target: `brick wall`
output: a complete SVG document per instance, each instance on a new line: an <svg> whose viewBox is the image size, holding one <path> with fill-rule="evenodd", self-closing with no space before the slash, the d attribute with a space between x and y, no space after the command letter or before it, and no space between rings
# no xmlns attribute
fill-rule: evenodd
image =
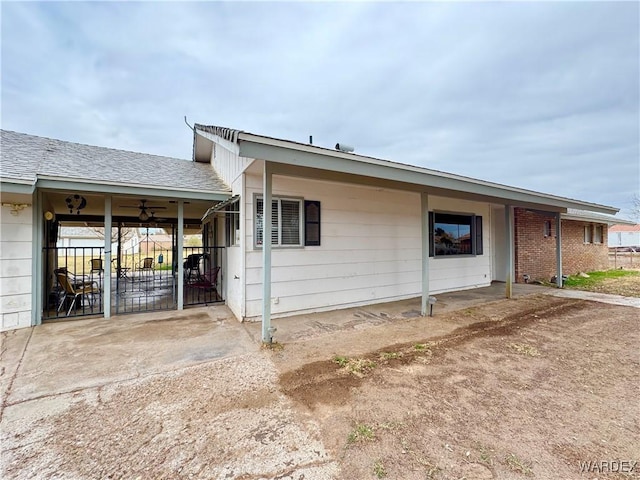
<svg viewBox="0 0 640 480"><path fill-rule="evenodd" d="M544 280L549 281L556 273L556 253L555 248L556 240L555 217L516 208L514 217L515 261L515 282L524 283L523 274L529 275L531 280ZM607 225L573 220L562 220L562 240L563 274L575 274L582 271L608 270ZM584 243L584 227L588 226L592 232L592 239L595 232L596 225L602 225L602 243ZM550 222L550 235L545 236L545 221Z"/></svg>

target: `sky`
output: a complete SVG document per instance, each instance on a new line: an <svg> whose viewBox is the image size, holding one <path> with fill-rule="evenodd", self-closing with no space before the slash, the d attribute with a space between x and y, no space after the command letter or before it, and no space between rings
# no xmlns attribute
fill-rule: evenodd
<svg viewBox="0 0 640 480"><path fill-rule="evenodd" d="M472 3L418 2L1 2L1 127L5 129L76 142L190 159L193 135L184 122L223 126L306 143L312 134L314 144L331 148L339 141L354 146L357 153L620 208L620 215L630 219L633 198L640 190L640 3L634 2L476 2Z"/></svg>

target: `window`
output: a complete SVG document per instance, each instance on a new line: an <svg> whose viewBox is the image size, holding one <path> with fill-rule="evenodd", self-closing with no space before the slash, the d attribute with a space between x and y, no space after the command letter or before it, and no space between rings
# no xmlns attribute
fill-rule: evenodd
<svg viewBox="0 0 640 480"><path fill-rule="evenodd" d="M441 213L435 212L430 212L429 216L430 232L430 256L482 255L483 251L482 230L482 217L474 215Z"/></svg>
<svg viewBox="0 0 640 480"><path fill-rule="evenodd" d="M590 243L592 243L592 229L591 225L588 225L584 226L584 242L585 244Z"/></svg>
<svg viewBox="0 0 640 480"><path fill-rule="evenodd" d="M320 201L305 201L305 246L320 246Z"/></svg>
<svg viewBox="0 0 640 480"><path fill-rule="evenodd" d="M603 242L603 226L601 225L596 225L594 229L594 237L593 242L598 244L602 244Z"/></svg>
<svg viewBox="0 0 640 480"><path fill-rule="evenodd" d="M543 229L543 233L544 237L550 237L551 235L551 221L549 220L545 220L544 223Z"/></svg>
<svg viewBox="0 0 640 480"><path fill-rule="evenodd" d="M240 217L239 210L240 206L239 202L235 202L225 208L225 226L226 246L235 246L240 244Z"/></svg>
<svg viewBox="0 0 640 480"><path fill-rule="evenodd" d="M275 246L298 246L302 245L301 239L302 235L301 228L302 224L301 219L301 200L273 198L272 203L272 217L271 244ZM263 219L264 203L261 197L256 198L255 236L256 246L263 245Z"/></svg>

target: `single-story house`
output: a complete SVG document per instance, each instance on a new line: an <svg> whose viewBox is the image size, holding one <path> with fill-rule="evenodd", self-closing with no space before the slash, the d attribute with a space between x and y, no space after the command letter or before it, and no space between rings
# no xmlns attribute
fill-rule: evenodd
<svg viewBox="0 0 640 480"><path fill-rule="evenodd" d="M561 213L562 231L562 271L568 275L574 275L580 272L607 270L609 266L609 250L607 242L607 233L610 226L620 222L631 224L632 222L606 215L569 208L566 213ZM545 212L516 208L514 225L515 249L515 278L517 282L528 281L550 281L557 273L555 256L556 248L556 227L553 215Z"/></svg>
<svg viewBox="0 0 640 480"><path fill-rule="evenodd" d="M608 231L608 243L610 247L625 247L632 248L636 251L640 251L640 224L615 224L610 227Z"/></svg>
<svg viewBox="0 0 640 480"><path fill-rule="evenodd" d="M419 297L425 314L431 294L488 286L494 281L505 282L505 295L510 298L513 281L524 281L524 275L547 277L550 271L534 272L523 259L537 238L523 236L532 215L541 218L540 252L561 283L563 267L569 257L575 229L564 228L572 222L597 223L573 219L572 212L609 216L619 211L615 208L351 153L346 151L279 139L228 128L195 124L192 162L176 159L77 144L2 130L1 195L2 202L0 266L2 330L39 324L52 309L50 298L56 282L52 274L60 259L47 251L55 244L52 225L97 225L106 228L160 226L172 236L171 269L161 280L162 290L173 294L163 308L184 309L192 289L200 299L205 279L240 320L262 320L264 341L271 339L270 318ZM100 315L135 312L124 299L147 294L154 289L138 288L133 292L127 286L143 277L134 275L121 263L128 255L105 244L103 255L107 268L100 289ZM183 246L184 232L201 232L204 247ZM606 239L606 231L592 226L592 237ZM586 229L580 230L579 241L584 243Z"/></svg>

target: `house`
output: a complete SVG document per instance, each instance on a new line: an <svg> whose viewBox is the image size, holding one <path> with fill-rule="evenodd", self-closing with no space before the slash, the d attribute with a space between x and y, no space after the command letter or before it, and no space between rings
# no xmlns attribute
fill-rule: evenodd
<svg viewBox="0 0 640 480"><path fill-rule="evenodd" d="M145 154L115 150L3 131L0 176L2 184L2 229L0 267L2 329L36 325L49 315L84 315L61 309L65 299L50 272L59 270L61 259L54 250L56 226L97 225L109 229L160 227L172 238L171 246L145 253L150 260L163 258L167 268L146 267L118 241L115 250L107 243L101 253L108 268L101 279L99 308L90 310L107 318L114 314L163 309L181 309L198 302L215 287L215 301L224 301L239 320L262 320L263 340L271 339L270 318L420 297L424 315L431 294L488 286L494 281L505 282L505 295L510 298L512 283L531 271L523 261L536 239L522 236L529 214L540 215L542 232L540 253L560 280L568 253L563 250L576 233L571 212L608 216L617 213L616 208L479 180L420 167L220 127L195 124L192 162ZM202 246L184 245L184 234L200 233ZM604 239L605 231L594 227L591 235Z"/></svg>
<svg viewBox="0 0 640 480"><path fill-rule="evenodd" d="M562 245L561 251L562 269L565 274L572 275L582 272L605 270L609 269L609 251L607 243L607 235L609 226L619 222L632 223L612 216L568 208L566 213L561 213ZM515 248L515 280L519 282L525 281L549 281L557 274L556 263L556 227L553 215L538 211L516 208L514 226Z"/></svg>
<svg viewBox="0 0 640 480"><path fill-rule="evenodd" d="M533 239L524 236L529 214L539 215L548 231L546 246L538 252L553 267L560 287L563 270L562 246L583 243L585 230L576 230L572 224L588 222L568 216L577 211L598 215L614 215L618 209L350 153L294 142L216 126L195 125L193 161L210 165L230 188L233 198L211 209L202 221L213 226L208 231L226 232L227 278L226 303L239 319L263 319L263 340L269 340L270 316L282 316L419 297L425 314L429 294L487 286L493 281L506 282L506 296L510 297L512 281L523 281L525 271L546 277L548 272L530 270L526 262L537 257L527 251ZM596 224L591 234L603 242L605 231ZM563 239L563 221L570 239ZM567 259L581 255L567 252Z"/></svg>
<svg viewBox="0 0 640 480"><path fill-rule="evenodd" d="M636 251L640 251L640 224L634 224L631 223L627 224L616 224L611 226L608 231L608 241L609 247L623 247L632 248Z"/></svg>

